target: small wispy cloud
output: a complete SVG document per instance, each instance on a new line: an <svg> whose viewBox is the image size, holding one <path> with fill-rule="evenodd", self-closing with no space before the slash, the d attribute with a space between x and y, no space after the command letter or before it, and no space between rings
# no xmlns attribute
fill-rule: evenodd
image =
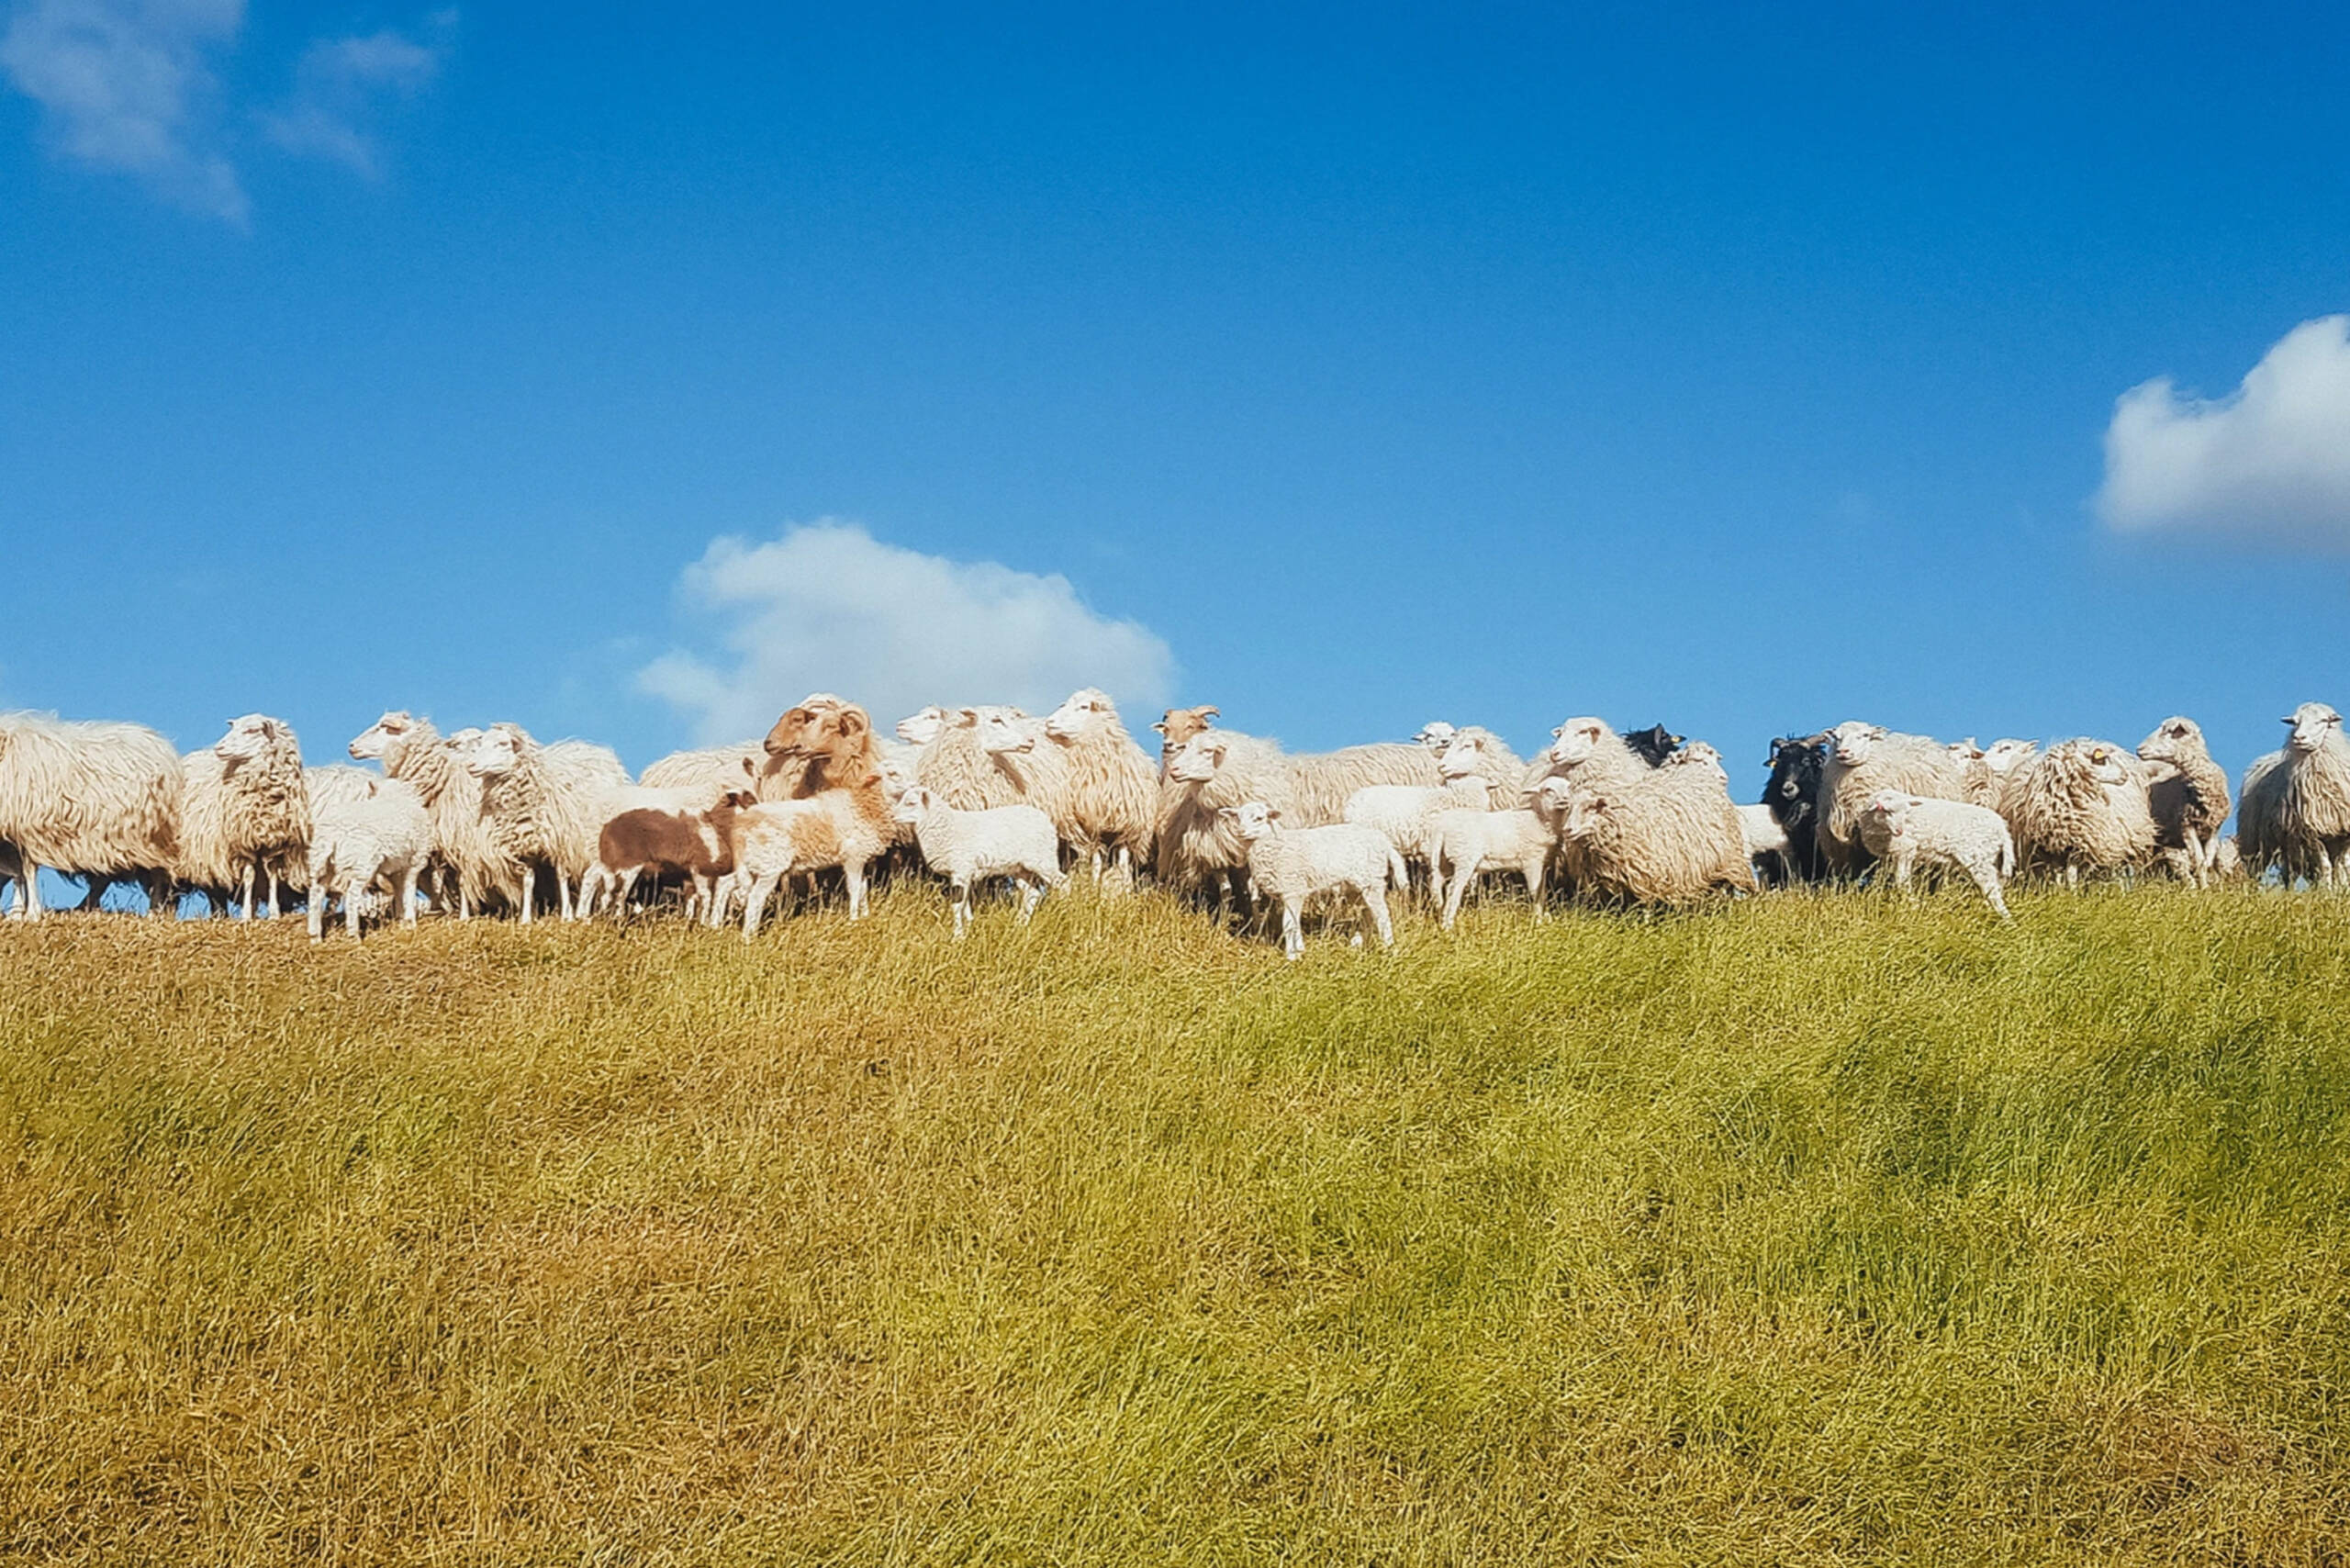
<svg viewBox="0 0 2350 1568"><path fill-rule="evenodd" d="M249 218L252 205L234 157L241 129L247 148L254 127L279 149L297 155L323 157L371 176L381 167L380 145L371 128L385 101L422 93L437 78L454 34L456 12L434 11L413 34L393 29L314 40L301 51L289 92L274 107L251 113L226 103L218 63L234 50L245 19L244 0L20 0L0 30L0 78L41 106L43 137L63 156L92 167L128 174L174 205L241 226Z"/></svg>
<svg viewBox="0 0 2350 1568"><path fill-rule="evenodd" d="M1105 618L1086 606L1065 577L1021 572L991 562L958 562L878 542L864 528L826 519L761 544L721 537L682 576L682 595L697 613L715 616L729 657L718 664L682 650L661 657L639 672L638 687L692 714L700 738L714 743L762 733L783 708L814 689L832 690L867 705L882 723L932 702L1011 702L1043 711L1084 685L1100 686L1124 703L1152 707L1165 700L1175 665L1168 644L1137 622Z"/></svg>
<svg viewBox="0 0 2350 1568"><path fill-rule="evenodd" d="M245 221L251 205L234 167L211 143L208 109L219 88L210 57L234 39L243 20L243 0L28 0L13 13L0 39L0 69L13 86L42 106L44 132L66 157L134 176L169 201L235 223Z"/></svg>
<svg viewBox="0 0 2350 1568"><path fill-rule="evenodd" d="M2267 539L2336 550L2350 549L2350 316L2333 315L2301 323L2273 345L2231 395L2213 400L2181 395L2166 376L2143 383L2121 396L2105 438L2106 473L2096 504L2109 527L2132 532L2181 532Z"/></svg>
<svg viewBox="0 0 2350 1568"><path fill-rule="evenodd" d="M264 133L280 148L298 155L323 157L372 177L380 172L380 149L368 127L386 98L411 98L431 86L437 77L456 23L456 12L446 9L429 17L420 38L386 28L368 35L316 39L305 50L297 66L293 92L284 103L258 117Z"/></svg>

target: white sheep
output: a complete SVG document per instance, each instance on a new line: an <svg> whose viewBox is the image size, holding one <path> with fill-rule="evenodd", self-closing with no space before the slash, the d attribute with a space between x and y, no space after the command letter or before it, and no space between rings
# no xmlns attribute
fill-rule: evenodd
<svg viewBox="0 0 2350 1568"><path fill-rule="evenodd" d="M482 811L480 782L458 761L453 740L445 740L430 721L403 711L389 711L349 744L349 756L357 760L379 759L386 777L405 780L418 790L432 820L441 904L464 920L498 898L510 902L519 895L514 866L495 842Z"/></svg>
<svg viewBox="0 0 2350 1568"><path fill-rule="evenodd" d="M1858 836L1858 818L1877 790L1890 788L1923 797L1964 800L1967 797L1966 768L1945 746L1924 736L1892 732L1881 725L1849 720L1828 732L1819 795L1818 847L1830 867L1852 874L1865 868L1866 852Z"/></svg>
<svg viewBox="0 0 2350 1568"><path fill-rule="evenodd" d="M2143 868L2154 857L2157 833L2150 804L2146 769L2134 754L2111 743L2082 738L2055 744L2022 767L2008 789L2004 814L2012 831L2020 865L2029 869L2054 869L2069 884L2077 884L2085 874L2124 874Z"/></svg>
<svg viewBox="0 0 2350 1568"><path fill-rule="evenodd" d="M2174 715L2158 725L2138 747L2137 756L2150 766L2149 800L2165 864L2186 871L2186 879L2200 887L2213 881L2223 827L2232 805L2226 772L2210 756L2200 726L2184 715Z"/></svg>
<svg viewBox="0 0 2350 1568"><path fill-rule="evenodd" d="M354 939L360 935L363 907L372 889L388 891L404 924L415 924L417 882L434 851L436 840L430 814L420 791L403 779L375 780L370 794L357 797L340 793L315 803L306 859L308 892L307 924L311 941L323 940L327 902L333 893L341 895L345 929Z"/></svg>
<svg viewBox="0 0 2350 1568"><path fill-rule="evenodd" d="M1230 821L1235 834L1248 846L1249 878L1259 893L1281 902L1284 957L1292 961L1303 956L1302 915L1307 899L1325 892L1353 893L1367 909L1382 946L1393 946L1393 934L1384 894L1391 880L1401 887L1405 873L1399 856L1383 836L1371 830L1345 823L1285 829L1279 810L1261 801L1252 800L1219 811Z"/></svg>
<svg viewBox="0 0 2350 1568"><path fill-rule="evenodd" d="M1472 776L1448 780L1441 788L1404 785L1376 785L1359 790L1347 801L1343 822L1377 830L1398 850L1410 872L1429 868L1431 896L1441 897L1441 879L1432 873L1437 848L1434 839L1436 818L1449 810L1490 810L1491 797L1485 779Z"/></svg>
<svg viewBox="0 0 2350 1568"><path fill-rule="evenodd" d="M1434 817L1434 872L1445 888L1439 923L1443 930L1451 931L1467 890L1483 870L1517 871L1539 915L1546 870L1558 845L1559 821L1554 804L1539 797L1536 808L1493 811L1478 809L1444 811Z"/></svg>
<svg viewBox="0 0 2350 1568"><path fill-rule="evenodd" d="M758 740L675 752L646 767L638 781L645 788L696 790L706 803L744 786L746 761L754 771L765 755Z"/></svg>
<svg viewBox="0 0 2350 1568"><path fill-rule="evenodd" d="M1483 786L1488 795L1484 803L1493 810L1516 809L1526 804L1528 765L1492 731L1472 724L1454 731L1449 741L1438 750L1438 775L1448 787L1472 781Z"/></svg>
<svg viewBox="0 0 2350 1568"><path fill-rule="evenodd" d="M556 776L536 742L516 723L498 722L476 735L459 755L464 767L480 782L482 816L493 842L513 868L520 887L519 905L522 924L532 922L538 868L545 866L554 879L561 917L574 918L574 890L594 852L587 847L592 831L582 819L582 802Z"/></svg>
<svg viewBox="0 0 2350 1568"><path fill-rule="evenodd" d="M954 913L954 940L963 940L970 917L973 887L990 878L1005 877L1018 883L1024 891L1016 918L1024 924L1049 889L1059 889L1067 879L1058 864L1058 836L1050 819L1035 806L1019 805L968 811L946 805L932 790L917 785L908 789L893 809L895 820L912 825L925 863L948 879Z"/></svg>
<svg viewBox="0 0 2350 1568"><path fill-rule="evenodd" d="M1683 902L1718 891L1754 892L1757 886L1740 821L1718 767L1668 765L1651 767L1605 722L1585 715L1560 727L1548 756L1558 774L1544 779L1537 791L1542 810L1561 823L1561 860L1579 889L1606 900L1645 904Z"/></svg>
<svg viewBox="0 0 2350 1568"><path fill-rule="evenodd" d="M1158 786L1154 761L1128 734L1110 696L1095 688L1076 691L1044 720L1043 732L1063 755L1075 847L1089 858L1098 879L1106 867L1126 880L1148 863L1153 846Z"/></svg>
<svg viewBox="0 0 2350 1568"><path fill-rule="evenodd" d="M68 722L48 713L0 712L0 841L14 847L18 913L30 920L41 917L38 873L42 867L90 879L94 895L108 878L135 877L146 887L152 913L168 915L175 910L172 873L178 861L179 812L185 784L182 759L162 734L141 725L109 722Z"/></svg>
<svg viewBox="0 0 2350 1568"><path fill-rule="evenodd" d="M234 720L212 749L222 765L222 850L241 897L243 919L255 918L256 883L266 879L266 906L274 915L281 911L280 883L293 880L296 868L307 865L312 808L298 741L291 728L280 720L253 712Z"/></svg>
<svg viewBox="0 0 2350 1568"><path fill-rule="evenodd" d="M2350 739L2345 739L2340 711L2323 702L2305 702L2283 722L2290 727L2286 746L2255 760L2247 772L2240 793L2238 837L2245 867L2255 876L2276 867L2288 885L2305 876L2314 886L2328 887L2350 878Z"/></svg>
<svg viewBox="0 0 2350 1568"><path fill-rule="evenodd" d="M2002 891L2002 879L2016 870L2016 850L2007 822L1995 811L1969 802L1916 796L1887 788L1872 796L1860 820L1860 830L1872 854L1893 867L1893 886L1906 889L1916 867L1962 871L1972 879L2001 920L2010 917Z"/></svg>
<svg viewBox="0 0 2350 1568"><path fill-rule="evenodd" d="M1786 831L1766 803L1751 804L1740 803L1735 807L1749 861L1759 868L1774 858L1783 867L1791 867L1793 851Z"/></svg>

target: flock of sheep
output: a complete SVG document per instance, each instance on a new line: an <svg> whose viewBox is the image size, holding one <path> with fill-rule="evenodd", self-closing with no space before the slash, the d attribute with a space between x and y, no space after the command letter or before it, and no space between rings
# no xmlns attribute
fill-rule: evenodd
<svg viewBox="0 0 2350 1568"><path fill-rule="evenodd" d="M863 914L871 876L921 866L946 880L961 936L976 889L1000 879L1018 886L1022 919L1075 868L1120 889L1145 878L1241 919L1278 906L1285 952L1299 955L1307 904L1334 896L1358 903L1379 940L1393 941L1387 892L1424 885L1446 930L1480 879L1515 874L1540 909L1547 894L1612 905L1672 905L1784 884L1858 879L1881 864L1904 886L1917 871L1969 878L2001 917L2009 878L2175 878L2199 887L2233 877L2350 886L2350 747L2334 708L2305 702L2288 720L2288 742L2250 767L2235 797L2192 720L2167 719L2135 749L2093 739L1950 745L1857 722L1774 742L1764 801L1735 805L1719 753L1657 728L1623 734L1595 718L1570 719L1530 763L1485 728L1431 722L1412 741L1303 755L1219 725L1215 707L1167 711L1156 759L1133 740L1107 695L1088 689L1039 720L1008 706L923 709L881 736L864 708L821 692L787 710L763 741L673 754L632 780L611 750L578 741L541 744L511 722L447 734L406 711L388 712L348 745L352 758L380 767L308 766L287 724L257 713L235 720L216 745L183 756L151 728L0 713L0 885L12 885L11 917L40 917L39 868L85 879L88 908L116 881L138 883L161 913L201 894L211 912L278 913L298 892L316 939L335 900L352 936L366 915L555 913L573 920L676 901L708 925L738 918L748 939L777 897L822 900L837 875L852 920Z"/></svg>

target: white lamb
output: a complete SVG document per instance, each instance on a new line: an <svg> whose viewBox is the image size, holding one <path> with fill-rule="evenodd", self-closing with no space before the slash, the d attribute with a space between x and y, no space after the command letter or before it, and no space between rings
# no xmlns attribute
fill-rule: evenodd
<svg viewBox="0 0 2350 1568"><path fill-rule="evenodd" d="M1343 822L1380 831L1403 857L1409 872L1429 867L1432 896L1440 894L1441 881L1432 871L1437 849L1434 828L1438 815L1456 810L1485 811L1490 797L1485 780L1472 777L1449 780L1445 786L1375 785L1358 790L1347 800Z"/></svg>
<svg viewBox="0 0 2350 1568"><path fill-rule="evenodd" d="M312 941L323 940L326 903L331 893L342 896L345 929L354 939L360 935L362 908L370 890L380 887L390 893L404 924L415 924L417 881L436 847L432 821L419 790L397 778L375 781L372 794L359 799L340 793L314 802L308 856L308 931Z"/></svg>
<svg viewBox="0 0 2350 1568"><path fill-rule="evenodd" d="M1873 855L1892 864L1894 886L1908 887L1915 867L1961 870L1972 879L2000 919L2010 917L2002 893L2002 878L2014 874L2017 852L2007 822L1995 811L1967 802L1916 796L1887 788L1872 795L1858 823L1863 841Z"/></svg>
<svg viewBox="0 0 2350 1568"><path fill-rule="evenodd" d="M1023 804L979 810L961 810L946 805L933 790L918 785L906 790L894 809L895 821L911 824L926 864L947 878L954 906L954 940L963 940L970 917L973 885L996 877L1010 878L1024 889L1017 918L1024 924L1048 890L1062 887L1068 879L1059 868L1058 836L1049 817L1038 808Z"/></svg>
<svg viewBox="0 0 2350 1568"><path fill-rule="evenodd" d="M1432 868L1445 889L1439 922L1442 930L1451 930L1466 893L1482 870L1515 870L1520 875L1539 915L1546 870L1558 845L1558 817L1547 802L1543 808L1503 811L1452 810L1440 812L1434 820L1435 852Z"/></svg>
<svg viewBox="0 0 2350 1568"><path fill-rule="evenodd" d="M1280 812L1257 799L1220 810L1247 848L1251 884L1262 894L1281 902L1284 957L1292 961L1303 956L1302 913L1307 898L1326 892L1350 892L1363 902L1382 946L1393 946L1393 935L1384 894L1391 880L1401 886L1405 873L1400 856L1382 835L1371 829L1346 823L1284 830L1280 824Z"/></svg>

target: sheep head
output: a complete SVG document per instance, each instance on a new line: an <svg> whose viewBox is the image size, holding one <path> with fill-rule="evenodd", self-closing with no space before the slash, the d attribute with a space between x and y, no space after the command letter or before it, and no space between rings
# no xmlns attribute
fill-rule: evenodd
<svg viewBox="0 0 2350 1568"><path fill-rule="evenodd" d="M917 823L924 812L932 809L937 802L937 798L934 791L925 787L915 785L904 790L899 796L892 811L893 821L908 823Z"/></svg>
<svg viewBox="0 0 2350 1568"><path fill-rule="evenodd" d="M947 727L948 712L942 706L932 704L898 722L893 731L900 741L918 747L929 745Z"/></svg>
<svg viewBox="0 0 2350 1568"><path fill-rule="evenodd" d="M253 760L264 755L290 734L283 722L261 714L251 713L231 721L225 734L213 748L215 755L229 765Z"/></svg>
<svg viewBox="0 0 2350 1568"><path fill-rule="evenodd" d="M1554 740L1547 754L1550 761L1561 767L1572 767L1590 758L1612 734L1605 722L1595 717L1585 716L1571 719L1552 732Z"/></svg>
<svg viewBox="0 0 2350 1568"><path fill-rule="evenodd" d="M1983 762L1993 773L2002 775L2012 772L2019 765L2035 754L2039 748L2035 742L2015 738L2001 738L1984 750Z"/></svg>
<svg viewBox="0 0 2350 1568"><path fill-rule="evenodd" d="M407 711L387 711L380 716L375 724L349 742L348 753L355 761L382 758L387 746L405 737L417 728L417 720Z"/></svg>
<svg viewBox="0 0 2350 1568"><path fill-rule="evenodd" d="M527 735L512 723L498 722L481 732L462 732L449 742L466 769L476 777L485 778L509 773L517 767L529 742Z"/></svg>
<svg viewBox="0 0 2350 1568"><path fill-rule="evenodd" d="M1672 755L1664 766L1708 768L1727 788L1729 777L1720 753L1708 743L1699 741L1687 744L1684 749Z"/></svg>
<svg viewBox="0 0 2350 1568"><path fill-rule="evenodd" d="M1945 747L1952 758L1964 767L1984 759L1986 755L1985 748L1978 745L1973 735L1963 740L1951 743Z"/></svg>
<svg viewBox="0 0 2350 1568"><path fill-rule="evenodd" d="M2156 727L2137 748L2137 756L2145 761L2175 761L2209 755L2202 734L2195 722L2183 716L2172 716Z"/></svg>
<svg viewBox="0 0 2350 1568"><path fill-rule="evenodd" d="M1439 748L1438 763L1439 776L1448 781L1477 775L1485 752L1485 739L1481 734L1464 734L1456 732L1450 740Z"/></svg>
<svg viewBox="0 0 2350 1568"><path fill-rule="evenodd" d="M1044 722L1045 733L1055 741L1066 744L1080 740L1115 722L1118 716L1114 704L1104 691L1089 688L1075 692L1047 716Z"/></svg>
<svg viewBox="0 0 2350 1568"><path fill-rule="evenodd" d="M1659 766L1674 755L1684 743L1684 737L1672 733L1660 723L1643 730L1624 732L1620 737L1631 751L1652 767Z"/></svg>
<svg viewBox="0 0 2350 1568"><path fill-rule="evenodd" d="M838 698L827 693L813 693L800 703L788 710L780 716L763 741L763 749L771 756L778 757L807 755L807 736L824 715L841 711L845 705Z"/></svg>
<svg viewBox="0 0 2350 1568"><path fill-rule="evenodd" d="M1245 842L1254 842L1274 831L1281 818L1279 810L1261 801L1252 800L1232 807L1219 808L1218 816L1230 823L1237 836Z"/></svg>
<svg viewBox="0 0 2350 1568"><path fill-rule="evenodd" d="M974 710L981 749L990 756L1032 752L1035 745L1035 736L1025 726L1025 715L1017 708L997 705Z"/></svg>
<svg viewBox="0 0 2350 1568"><path fill-rule="evenodd" d="M1228 739L1211 731L1203 731L1194 734L1181 745L1166 762L1166 774L1169 778L1179 782L1199 784L1212 780L1225 760L1228 751Z"/></svg>
<svg viewBox="0 0 2350 1568"><path fill-rule="evenodd" d="M1456 738L1458 731L1456 726L1446 721L1433 720L1423 725L1413 738L1416 744L1441 752L1446 751Z"/></svg>
<svg viewBox="0 0 2350 1568"><path fill-rule="evenodd" d="M1857 721L1846 721L1829 732L1829 753L1839 765L1850 767L1862 767L1874 753L1876 744L1886 738L1887 732L1883 726Z"/></svg>
<svg viewBox="0 0 2350 1568"><path fill-rule="evenodd" d="M1194 736L1209 729L1214 720L1220 717L1220 710L1212 704L1186 709L1170 708L1150 727L1162 736L1162 754L1170 756Z"/></svg>
<svg viewBox="0 0 2350 1568"><path fill-rule="evenodd" d="M2287 746L2297 753L2309 754L2317 752L2341 733L2342 716L2334 708L2321 702L2301 703L2284 722L2292 728Z"/></svg>

